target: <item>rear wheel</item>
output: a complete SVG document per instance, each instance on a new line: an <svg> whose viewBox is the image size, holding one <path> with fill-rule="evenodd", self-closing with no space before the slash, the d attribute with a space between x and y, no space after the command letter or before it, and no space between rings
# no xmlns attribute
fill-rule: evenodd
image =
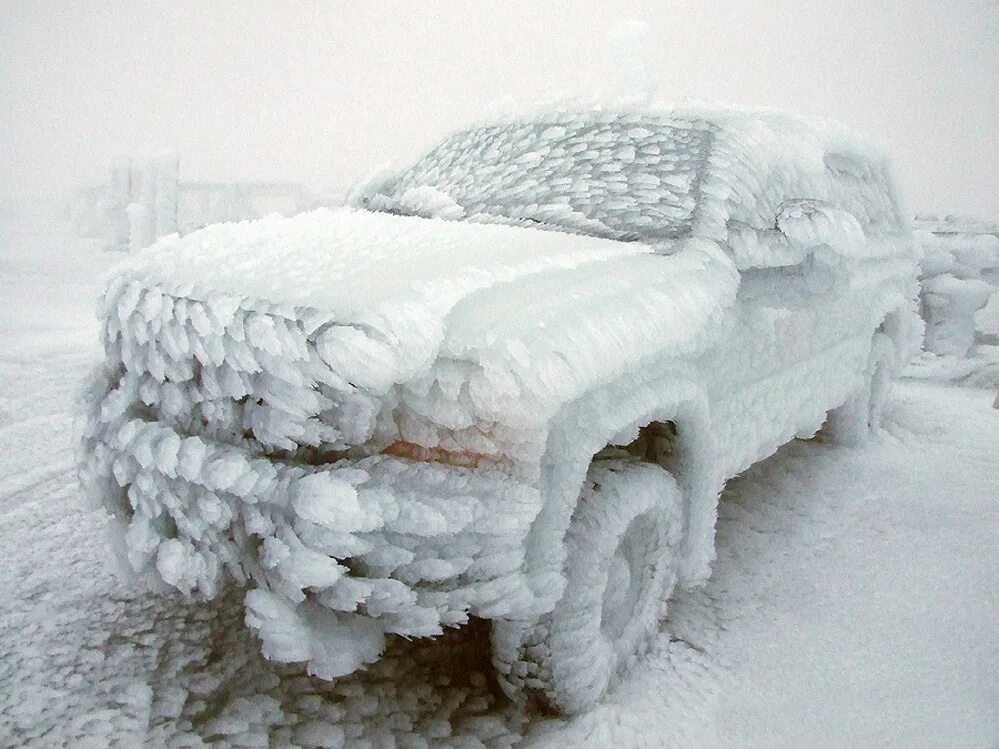
<svg viewBox="0 0 999 749"><path fill-rule="evenodd" d="M508 622L494 622L494 649L504 690L513 697L526 695L549 710L566 714L582 713L595 705L637 658L646 652L676 580L674 552L681 533L681 492L671 474L659 466L630 458L593 461L567 535L566 586L562 599L540 622L531 626Z"/></svg>
<svg viewBox="0 0 999 749"><path fill-rule="evenodd" d="M887 401L890 395L895 356L891 338L878 331L873 338L862 388L839 407L830 411L825 427L826 434L836 443L853 446L863 444L869 436L879 430Z"/></svg>

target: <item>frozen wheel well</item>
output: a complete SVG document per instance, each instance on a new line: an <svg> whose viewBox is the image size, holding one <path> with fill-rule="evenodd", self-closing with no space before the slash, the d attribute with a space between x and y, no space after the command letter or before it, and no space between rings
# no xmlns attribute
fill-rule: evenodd
<svg viewBox="0 0 999 749"><path fill-rule="evenodd" d="M551 610L564 588L565 546L552 540L564 538L577 505L585 478L594 457L610 447L642 451L643 438L656 433L670 448L661 450L657 461L675 478L683 494L682 509L685 521L684 541L680 552L682 585L694 585L706 579L710 571L718 495L722 482L706 394L696 382L697 372L666 369L653 379L636 382L629 378L608 383L568 404L551 422L540 462L539 487L544 501L526 540L525 568L537 597L534 610L540 613ZM643 434L643 427L659 425Z"/></svg>
<svg viewBox="0 0 999 749"><path fill-rule="evenodd" d="M897 310L887 314L875 330L876 333L883 333L895 340L901 329L900 312Z"/></svg>
<svg viewBox="0 0 999 749"><path fill-rule="evenodd" d="M923 323L915 308L911 305L902 304L888 312L874 331L875 335L881 333L888 337L892 345L895 360L892 371L892 376L899 376L902 367L919 351L922 344L923 336Z"/></svg>
<svg viewBox="0 0 999 749"><path fill-rule="evenodd" d="M675 421L651 421L640 428L637 437L627 444L609 444L593 455L593 460L620 458L630 455L646 462L657 464L668 470L672 470L671 457L675 454L679 433Z"/></svg>

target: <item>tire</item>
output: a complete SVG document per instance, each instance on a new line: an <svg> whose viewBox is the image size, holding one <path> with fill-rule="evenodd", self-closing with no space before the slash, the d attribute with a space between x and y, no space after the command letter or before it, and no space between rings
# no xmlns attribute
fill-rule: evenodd
<svg viewBox="0 0 999 749"><path fill-rule="evenodd" d="M566 588L555 608L534 625L494 621L494 655L501 687L514 699L529 699L546 711L570 715L584 712L593 707L646 650L655 633L676 579L675 551L681 535L682 493L671 474L659 466L634 459L596 460L592 463L567 535Z"/></svg>
<svg viewBox="0 0 999 749"><path fill-rule="evenodd" d="M880 429L883 413L890 394L895 360L894 348L891 339L883 333L877 331L874 335L864 375L864 383L861 389L847 400L844 404L829 412L825 427L825 433L836 445L859 446Z"/></svg>

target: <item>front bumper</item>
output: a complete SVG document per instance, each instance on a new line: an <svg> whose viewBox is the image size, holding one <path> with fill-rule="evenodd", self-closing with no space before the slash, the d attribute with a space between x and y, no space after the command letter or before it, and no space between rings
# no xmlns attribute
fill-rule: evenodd
<svg viewBox="0 0 999 749"><path fill-rule="evenodd" d="M308 661L310 672L329 678L347 673L378 656L385 632L428 637L466 621L469 614L490 618L513 616L529 608L534 598L523 571L525 537L542 504L538 490L499 472L426 463L385 455L316 466L276 460L247 448L183 433L147 415L129 379L102 367L84 396L84 412L80 420L80 478L84 492L113 515L114 544L123 567L160 588L169 587L207 599L215 596L228 578L252 588L247 595L247 622L262 637L265 655L279 661Z"/></svg>

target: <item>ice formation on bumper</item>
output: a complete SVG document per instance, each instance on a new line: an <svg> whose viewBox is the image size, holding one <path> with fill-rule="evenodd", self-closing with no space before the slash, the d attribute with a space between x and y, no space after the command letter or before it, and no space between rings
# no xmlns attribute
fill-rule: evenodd
<svg viewBox="0 0 999 749"><path fill-rule="evenodd" d="M327 678L346 673L379 654L384 631L424 637L465 621L468 614L498 617L528 606L534 598L522 570L525 537L541 503L537 488L512 475L503 454L482 432L463 438L466 466L417 461L422 435L393 417L394 385L427 368L444 342L443 320L455 300L475 289L546 268L557 269L640 251L640 247L533 232L534 242L508 227L478 228L369 214L321 210L298 218L213 227L176 243L166 242L137 259L106 293L103 309L106 361L86 396L82 476L87 494L102 500L118 521L124 566L158 583L213 598L226 575L258 587L247 595L247 623L261 634L269 658L308 662L311 671ZM426 255L414 273L392 282L372 253ZM494 236L494 270L470 251L486 249ZM363 289L365 262L370 285Z"/></svg>
<svg viewBox="0 0 999 749"><path fill-rule="evenodd" d="M608 444L627 444L650 421L673 422L680 432L668 462L682 497L676 573L682 586L701 584L710 573L718 493L726 480L798 434L814 434L828 411L860 388L875 329L882 327L905 361L915 287L910 243L886 162L841 134L775 115L565 110L532 121L488 126L457 135L400 176L382 175L353 195L357 208L209 227L181 239L169 237L136 257L107 290L102 310L106 361L85 398L81 474L85 490L114 514L123 564L155 583L212 598L227 577L249 586L246 618L272 659L308 663L309 671L331 679L379 656L385 633L430 637L473 616L531 624L553 609L566 586L564 540L592 456ZM530 683L531 669L500 661L508 682Z"/></svg>

